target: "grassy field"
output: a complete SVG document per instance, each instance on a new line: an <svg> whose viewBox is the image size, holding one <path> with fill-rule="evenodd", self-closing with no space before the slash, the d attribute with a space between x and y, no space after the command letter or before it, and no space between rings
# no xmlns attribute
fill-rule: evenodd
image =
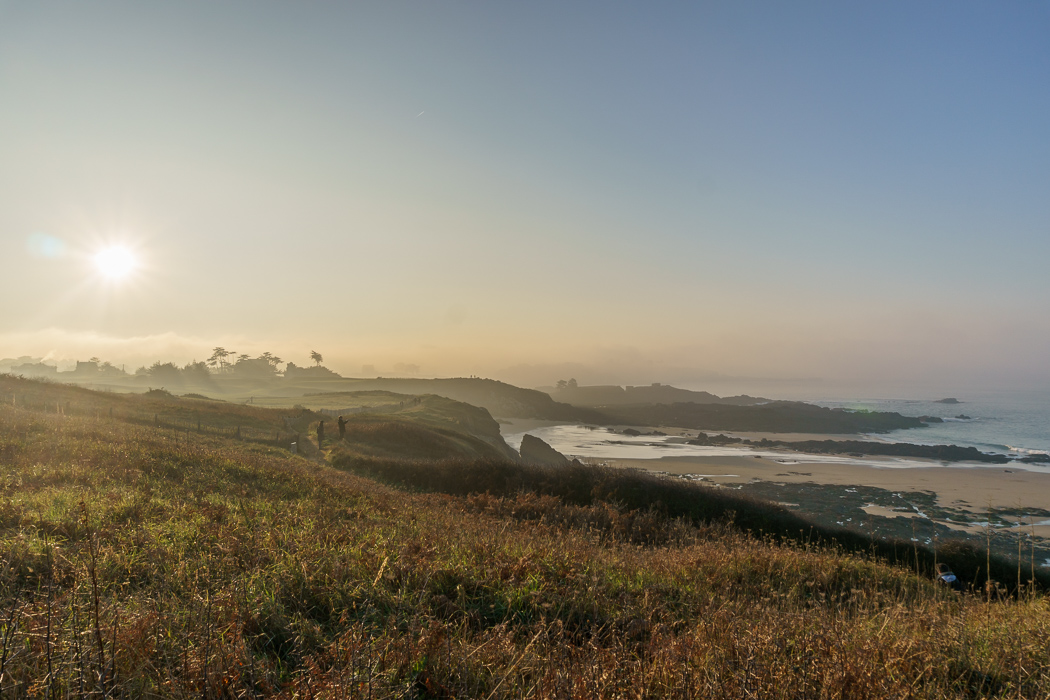
<svg viewBox="0 0 1050 700"><path fill-rule="evenodd" d="M1017 597L960 594L938 587L903 561L895 565L871 554L847 554L823 537L791 538L745 526L769 507L768 523L787 516L770 506L668 481L582 469L560 475L507 463L391 459L343 450L325 460L218 429L219 413L230 423L268 431L290 422L304 432L317 417L307 410L282 412L197 400L194 411L216 419L216 430L170 429L154 424L155 409L183 402L164 397L118 397L0 378L0 688L3 697L570 698L696 697L847 698L1046 698L1050 692L1050 603L1034 589Z"/></svg>
<svg viewBox="0 0 1050 700"><path fill-rule="evenodd" d="M376 449L365 448L365 453L380 456L406 456L415 457L454 456L468 458L485 458L516 459L517 455L503 440L499 424L485 409L441 396L430 394L416 396L383 391L318 392L294 397L269 397L258 400L261 405L278 407L303 406L330 416L344 414L357 424L358 431L348 437L350 443L358 446L373 445ZM377 425L400 425L402 436L392 437L396 444L390 446L388 436L377 434ZM435 444L420 452L410 446L423 439L418 428L424 428L435 434L428 439Z"/></svg>

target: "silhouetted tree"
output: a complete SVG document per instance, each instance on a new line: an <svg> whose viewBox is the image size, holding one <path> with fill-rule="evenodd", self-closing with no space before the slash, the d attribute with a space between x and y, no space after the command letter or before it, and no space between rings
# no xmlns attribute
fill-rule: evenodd
<svg viewBox="0 0 1050 700"><path fill-rule="evenodd" d="M230 363L226 359L234 354L233 351L229 351L220 346L213 349L213 353L207 361L207 365L217 368L220 372L225 372Z"/></svg>
<svg viewBox="0 0 1050 700"><path fill-rule="evenodd" d="M174 364L170 362L164 363L157 361L146 370L146 374L152 379L164 385L170 386L181 382L181 370Z"/></svg>
<svg viewBox="0 0 1050 700"><path fill-rule="evenodd" d="M105 361L99 367L99 372L108 376L122 376L126 373L121 369L116 367L108 361Z"/></svg>
<svg viewBox="0 0 1050 700"><path fill-rule="evenodd" d="M323 357L320 353L316 351L312 351L310 355L311 359L315 362L317 366L321 365L323 361Z"/></svg>
<svg viewBox="0 0 1050 700"><path fill-rule="evenodd" d="M264 352L258 359L264 360L276 371L277 367L283 360L269 352Z"/></svg>
<svg viewBox="0 0 1050 700"><path fill-rule="evenodd" d="M211 374L206 363L202 361L194 361L184 366L181 371L184 379L189 382L199 384L211 381Z"/></svg>
<svg viewBox="0 0 1050 700"><path fill-rule="evenodd" d="M279 358L274 358L271 354L269 358L261 356L257 358L251 358L247 355L242 354L238 357L237 362L231 366L230 371L235 374L241 376L268 377L273 376L276 372L276 365L272 360L280 361Z"/></svg>

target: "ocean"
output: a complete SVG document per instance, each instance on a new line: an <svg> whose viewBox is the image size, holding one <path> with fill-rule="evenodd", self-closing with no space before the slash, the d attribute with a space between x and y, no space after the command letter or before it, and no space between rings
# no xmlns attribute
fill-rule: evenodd
<svg viewBox="0 0 1050 700"><path fill-rule="evenodd" d="M902 430L870 438L874 439L923 444L953 444L965 447L974 447L982 451L1020 456L1036 453L1050 453L1050 391L1035 391L985 392L958 398L960 403L952 404L910 399L863 399L819 398L810 402L821 406L892 411L911 416L934 416L942 418L945 422L930 424L928 428Z"/></svg>
<svg viewBox="0 0 1050 700"><path fill-rule="evenodd" d="M806 398L808 402L833 408L865 409L877 411L895 411L907 416L936 416L944 421L925 428L901 430L866 437L871 440L923 444L950 444L1019 457L1037 453L1050 453L1050 391L983 392L958 397L959 403L941 403L936 400L826 397L817 396ZM775 455L783 458L784 454L730 446L712 447L693 446L658 436L628 436L589 426L565 425L534 429L527 432L543 440L562 453L574 457L597 459L654 459L663 457L728 456L747 454ZM905 467L926 464L907 459L871 459L816 455L805 459L809 461L830 461ZM515 449L519 448L523 433L513 432L512 426L504 438ZM1021 465L1016 467L1039 471L1050 471L1047 465Z"/></svg>

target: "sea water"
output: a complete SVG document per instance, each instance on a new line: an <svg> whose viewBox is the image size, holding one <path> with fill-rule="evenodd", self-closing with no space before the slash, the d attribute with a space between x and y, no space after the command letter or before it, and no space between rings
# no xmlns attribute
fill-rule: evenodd
<svg viewBox="0 0 1050 700"><path fill-rule="evenodd" d="M964 447L974 447L983 452L1002 454L1018 457L1039 453L1050 453L1050 391L981 392L957 397L960 403L942 403L935 399L905 399L832 397L818 396L807 397L808 402L827 407L857 410L894 411L907 416L929 416L941 418L942 423L930 423L927 427L893 431L889 433L865 435L863 439L921 444L952 444ZM711 457L747 455L768 457L787 462L791 461L784 452L728 446L703 446L689 445L673 438L657 436L627 436L596 426L560 425L527 431L568 456L595 459L657 459L663 457ZM928 466L929 462L900 458L846 458L840 455L806 455L805 461L847 462L892 467ZM510 432L504 436L509 445L517 449L524 433ZM1017 463L1016 467L1038 471L1050 471L1049 465Z"/></svg>
<svg viewBox="0 0 1050 700"><path fill-rule="evenodd" d="M905 458L889 457L869 458L822 454L810 455L797 455L779 450L752 448L731 445L719 446L690 445L681 438L666 436L631 436L603 427L570 424L542 427L522 432L504 434L505 443L518 450L526 432L542 440L562 454L572 458L595 460L756 456L770 459L785 464L797 464L802 460L811 463L840 463L847 461L852 464L886 467L906 467L925 466L925 464Z"/></svg>
<svg viewBox="0 0 1050 700"><path fill-rule="evenodd" d="M811 403L832 408L865 409L880 411L894 411L907 416L932 416L942 418L943 423L928 423L928 427L894 431L888 434L868 436L872 439L921 444L953 444L965 447L974 447L983 452L1024 456L1036 453L1050 454L1050 391L1036 391L984 392L958 397L959 404L942 403L934 400L898 399L868 399L818 398Z"/></svg>

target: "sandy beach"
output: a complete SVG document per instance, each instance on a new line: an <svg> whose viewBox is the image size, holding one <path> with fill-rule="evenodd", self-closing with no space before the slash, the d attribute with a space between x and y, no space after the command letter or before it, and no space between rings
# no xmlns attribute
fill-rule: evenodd
<svg viewBox="0 0 1050 700"><path fill-rule="evenodd" d="M780 483L810 483L847 486L862 485L894 491L928 491L936 494L939 505L967 510L979 515L989 508L1047 508L1050 504L1050 474L1023 470L1007 465L990 466L961 463L948 467L930 460L930 467L914 468L888 466L883 468L850 464L807 462L804 454L787 453L779 460L749 456L606 460L612 466L641 469L678 475L702 475L705 481L717 484L736 484L759 480ZM1050 538L1050 525L1036 526L1036 535Z"/></svg>
<svg viewBox="0 0 1050 700"><path fill-rule="evenodd" d="M983 463L957 462L949 464L932 459L866 456L862 458L828 455L809 455L781 447L751 451L745 447L729 446L730 454L702 455L693 454L659 455L660 449L644 437L654 431L652 427L615 425L602 427L594 434L585 432L558 436L581 449L577 456L589 462L676 475L689 475L710 484L729 486L759 482L774 484L814 484L832 487L870 487L895 493L919 491L934 494L936 505L948 511L967 511L969 524L953 519L930 518L951 529L978 532L989 508L1016 512L1025 509L1044 510L1043 515L1017 516L1027 533L1033 531L1038 537L1050 539L1050 519L1044 509L1050 508L1050 472L1014 464L991 465ZM780 433L724 431L729 436L758 441L764 438L787 441L830 440L871 440L869 435ZM537 431L545 437L543 428L574 426L563 422L517 419L500 421L504 436ZM696 430L662 427L658 429L661 443L683 445L696 436ZM888 509L872 503L863 509L871 515L895 518L916 517L917 513ZM600 453L604 441L630 446L623 456ZM627 428L642 434L631 438ZM771 497L767 488L763 497Z"/></svg>

